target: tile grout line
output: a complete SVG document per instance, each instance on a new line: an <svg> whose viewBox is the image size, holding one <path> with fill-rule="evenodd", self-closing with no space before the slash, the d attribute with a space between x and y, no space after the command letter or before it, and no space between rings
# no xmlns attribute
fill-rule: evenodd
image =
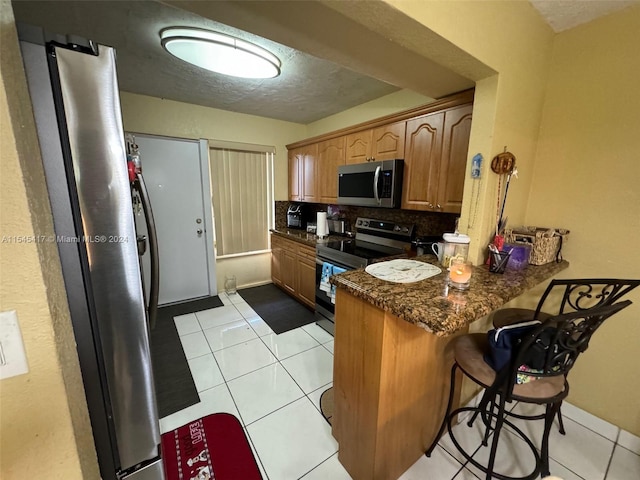
<svg viewBox="0 0 640 480"><path fill-rule="evenodd" d="M613 445L607 466L605 470L605 474L602 480L606 480L608 476L611 465L613 460L613 456L615 452L618 442L620 435L620 429L618 429L618 432L616 436L616 439Z"/></svg>
<svg viewBox="0 0 640 480"><path fill-rule="evenodd" d="M264 416L259 418L252 422L250 423L252 424L276 412L289 405L290 405L299 400L306 397L311 403L314 407L315 409L315 406L313 402L309 397L308 395L291 374L282 363L280 359L275 355L273 353L262 337L258 335L258 334L253 327L249 324L252 329L256 334L263 344L272 355L275 359L278 364L284 369L291 378L293 381L303 394L303 397L301 397L280 407ZM227 390L228 390L234 404L239 415L240 415L243 426L243 427L246 431L247 435L254 446L254 450L256 455L258 458L258 460L262 466L265 474L268 478L268 475L264 466L264 464L261 458L260 459L260 455L255 447L253 440L250 433L248 429L248 425L245 424L244 419L242 419L242 415L241 415L235 400L232 394L228 385L228 381L224 375L223 373L223 377ZM318 343L318 347L323 345L314 337L303 329L307 335L309 335L312 339ZM290 358L296 355L313 349L313 348L317 348L317 346L315 346L310 349L305 350L294 355L292 355L286 358ZM314 467L314 469L316 468L325 461L331 457L329 457L322 462ZM247 375L256 371L260 369L257 369L244 375ZM234 306L238 312L242 315L242 314L234 304ZM270 364L262 367L260 368L264 368L268 366L274 364ZM258 316L264 323L264 321L259 315L255 315ZM213 355L215 360L217 365L217 359L215 359L215 355ZM277 335L272 329L273 334ZM305 475L309 473L308 471ZM235 378L239 378L241 377L237 377ZM218 367L219 369L219 364Z"/></svg>
<svg viewBox="0 0 640 480"><path fill-rule="evenodd" d="M265 476L269 479L266 469L262 460L259 455L249 432L246 427L247 426L241 414L235 399L229 387L228 382L216 358L209 342L205 334L205 339L210 350L213 359L223 379L224 385L232 401L240 419L241 424L248 441L251 445L253 447L252 452L254 452ZM204 331L196 314L196 319L204 336ZM194 375L189 365L190 372L193 380ZM257 336L257 334L250 324L249 324L249 325ZM221 385L218 385L210 388L214 388ZM200 392L198 392L198 396L200 397ZM236 306L236 310L240 313L237 308ZM174 322L175 324L175 317Z"/></svg>
<svg viewBox="0 0 640 480"><path fill-rule="evenodd" d="M210 354L212 356L216 366L221 374L225 388L229 395L240 418L244 430L251 444L264 473L268 480L268 476L264 464L255 446L250 433L247 428L250 425L272 414L301 399L306 397L309 402L314 406L314 409L318 410L313 401L309 395L329 383L319 387L308 394L304 390L282 363L282 360L294 357L294 356L311 350L321 346L333 356L333 353L326 348L322 342L321 342L304 329L302 329L307 335L315 341L317 345L301 351L282 359L278 358L271 350L264 340L247 320L245 316L239 310L236 304L232 303L236 310L240 315L242 320L249 325L256 336L258 338L271 354L275 360L275 362L264 366L240 376L239 378L271 365L278 364L284 369L303 394L302 396L255 420L249 424L247 424L241 414L236 401L228 385L229 381L236 379L227 379L223 372L212 348L208 338L204 333L205 329L204 329L200 320L196 314L196 312L193 312L200 330L192 333L202 333L205 338L205 341L209 349L209 353L186 359L188 364L191 359L204 357ZM202 392L196 392L200 398L200 393L221 386L221 384L202 390ZM333 456L334 453L315 466L312 470L316 468ZM218 350L216 351L220 351L236 345L231 345ZM193 380L194 375L193 371L189 368ZM257 316L259 318L263 321L259 315L253 315L252 318ZM172 317L173 321L175 326L175 317ZM228 322L233 324L236 320ZM184 347L181 342L182 349L184 349ZM271 330L272 334L277 335ZM245 342L239 342L238 345ZM303 476L309 473L307 471ZM227 323L220 325L220 326L228 324ZM223 301L223 306L226 306Z"/></svg>
<svg viewBox="0 0 640 480"><path fill-rule="evenodd" d="M211 354L217 367L221 373L225 387L230 396L235 407L240 417L244 429L250 442L254 446L254 450L266 476L266 471L262 460L256 449L250 434L248 430L248 426L253 424L258 421L284 408L305 397L309 400L316 410L319 410L312 399L311 400L310 394L332 383L331 382L320 387L308 393L306 393L283 364L282 361L313 349L320 345L333 356L334 354L327 348L325 344L331 341L323 343L321 342L303 328L299 327L308 335L316 341L317 345L301 351L282 359L278 358L271 350L264 340L247 320L244 316L238 309L236 304L232 304L237 312L241 315L241 319L246 322L250 326L252 330L275 359L274 363L269 364L230 380L226 378L222 371L209 342L209 341L205 334L205 340L209 348ZM281 406L275 410L255 420L248 424L246 424L239 409L235 399L232 394L228 385L229 381L248 375L268 366L278 363L282 367L292 379L303 394L303 396L296 399ZM472 475L477 478L474 472L467 468L466 468L470 463L466 458L464 463L462 463L456 458L442 445L438 442L437 446L438 446L448 455L453 458L456 462L461 464L460 469L456 471L456 472L452 478L452 480L464 470L465 470ZM604 477L606 479L612 460L614 451L617 444L617 439L619 438L620 432L618 431L617 437L612 450ZM324 460L300 477L301 478L308 474L330 459L334 454L332 454ZM481 443L473 452L472 457L474 457L482 447ZM568 418L575 423L578 424L591 431L592 430L569 417ZM196 319L201 329L200 332L205 333L200 322L196 314ZM227 346L216 351L224 350L226 348L241 344L247 342L241 342L237 344ZM565 468L575 474L573 471L555 459L553 460L556 461ZM203 392L221 385L221 384L203 390ZM208 353L194 358L199 358L203 356L210 355ZM511 409L515 408L518 402L515 402ZM227 323L232 323L241 320L239 319ZM611 441L609 438L603 437L607 440ZM272 334L277 335L273 330ZM601 436L598 432L593 432ZM193 372L190 372L193 378ZM173 317L174 322L175 324L175 317ZM322 415L321 411L318 412ZM260 318L259 315L255 315ZM192 333L198 333L197 331ZM202 392L198 392L199 395ZM221 326L226 324L222 324Z"/></svg>

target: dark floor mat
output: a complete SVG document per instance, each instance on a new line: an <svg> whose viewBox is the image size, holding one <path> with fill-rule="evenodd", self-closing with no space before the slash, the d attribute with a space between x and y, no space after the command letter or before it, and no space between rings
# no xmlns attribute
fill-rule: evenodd
<svg viewBox="0 0 640 480"><path fill-rule="evenodd" d="M307 324L315 322L314 312L301 304L272 284L265 285L241 290L237 291L242 297L258 314L269 326L277 335Z"/></svg>
<svg viewBox="0 0 640 480"><path fill-rule="evenodd" d="M216 296L159 308L155 328L150 331L150 345L159 414L161 418L195 404L200 401L179 337L173 318L176 316L222 306L223 302Z"/></svg>

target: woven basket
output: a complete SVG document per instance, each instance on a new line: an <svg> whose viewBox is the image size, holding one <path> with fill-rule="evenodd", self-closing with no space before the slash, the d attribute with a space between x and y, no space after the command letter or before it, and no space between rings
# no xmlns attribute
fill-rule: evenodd
<svg viewBox="0 0 640 480"><path fill-rule="evenodd" d="M531 252L529 260L529 264L534 265L541 265L555 261L562 261L561 251L563 243L570 232L565 229L554 229L530 226L511 229L505 229L505 242L509 243L524 244L531 245Z"/></svg>

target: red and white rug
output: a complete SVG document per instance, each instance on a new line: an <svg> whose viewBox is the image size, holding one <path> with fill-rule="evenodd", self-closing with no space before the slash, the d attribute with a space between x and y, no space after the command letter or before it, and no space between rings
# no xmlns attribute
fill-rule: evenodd
<svg viewBox="0 0 640 480"><path fill-rule="evenodd" d="M162 435L161 440L162 451L166 480L263 480L241 424L235 416L227 413L217 413L202 418Z"/></svg>

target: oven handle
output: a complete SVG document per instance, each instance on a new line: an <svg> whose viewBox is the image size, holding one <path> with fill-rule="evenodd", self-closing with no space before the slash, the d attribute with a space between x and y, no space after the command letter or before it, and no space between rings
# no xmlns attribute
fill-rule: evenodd
<svg viewBox="0 0 640 480"><path fill-rule="evenodd" d="M322 259L316 256L315 260L317 265L318 265L322 266L325 261L337 267L342 268L348 271L353 270L355 268L351 266L347 266L340 263L336 263L335 261L325 260Z"/></svg>
<svg viewBox="0 0 640 480"><path fill-rule="evenodd" d="M374 196L377 203L377 204L381 205L381 201L379 197L378 189L379 177L381 170L381 166L377 166L375 171L373 183L374 192Z"/></svg>

